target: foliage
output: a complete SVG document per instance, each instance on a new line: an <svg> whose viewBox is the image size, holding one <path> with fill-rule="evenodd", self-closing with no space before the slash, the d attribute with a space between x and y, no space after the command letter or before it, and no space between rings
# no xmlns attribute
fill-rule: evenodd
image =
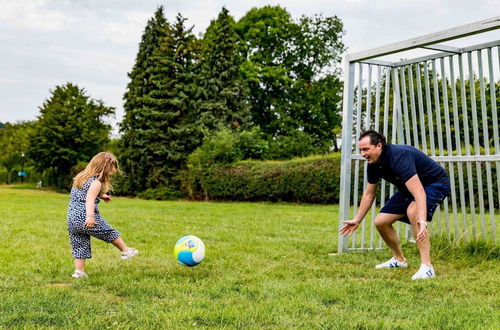
<svg viewBox="0 0 500 330"><path fill-rule="evenodd" d="M125 98L136 98L133 104L136 108L126 108L127 113L132 113L126 125L122 125L124 147L120 158L127 175L125 184L127 193L136 193L150 188L154 189L163 186L177 186L176 178L178 171L184 167L186 158L201 142L201 132L197 122L198 117L195 108L195 97L198 93L198 88L195 83L199 44L192 32L192 28L185 28L185 19L179 13L173 25L168 24L163 17L161 6L156 13L156 17L148 23L152 27L146 30L140 48L151 49L151 53L145 55L147 67L143 68L136 65L137 70L145 70L149 84L148 88L140 89L133 93L132 80ZM150 31L158 31L157 37L146 37ZM143 60L139 51L137 62ZM154 42L149 48L143 43Z"/></svg>
<svg viewBox="0 0 500 330"><path fill-rule="evenodd" d="M114 108L105 106L101 100L95 100L86 95L86 91L71 83L57 87L51 92L51 96L40 109L40 114L34 126L33 133L30 137L27 155L34 161L35 168L40 172L50 171L51 175L49 184L54 185L59 189L69 189L71 180L71 170L78 162L87 161L102 149L108 143L111 126L103 121L105 117L114 114Z"/></svg>
<svg viewBox="0 0 500 330"><path fill-rule="evenodd" d="M193 180L190 183L190 197L196 198L202 195L207 199L214 200L259 201L283 201L309 203L334 203L339 201L340 162L340 155L334 153L333 155L292 160L287 162L269 161L262 162L256 161L244 161L231 165L215 165L209 170L195 172L196 168L190 168L194 177L198 177L200 184Z"/></svg>
<svg viewBox="0 0 500 330"><path fill-rule="evenodd" d="M121 183L120 190L126 193L133 193L145 189L147 185L147 179L151 165L147 163L151 157L147 152L150 142L150 124L157 118L152 118L150 103L147 97L158 89L152 82L153 72L151 68L153 61L153 55L157 54L162 39L171 31L163 13L163 7L159 7L152 18L148 21L140 43L138 53L132 70L129 74L130 81L127 86L127 90L124 96L124 118L120 125L120 130L122 134L120 141L120 163L127 176Z"/></svg>
<svg viewBox="0 0 500 330"><path fill-rule="evenodd" d="M336 17L325 17L318 15L311 18L304 16L295 23L287 10L278 6L267 6L260 8L253 8L236 23L236 31L240 35L245 62L241 66L250 88L251 111L254 123L272 137L283 136L294 137L297 131L302 131L315 141L313 145L318 153L328 152L336 143L336 136L331 130L340 126L341 84L337 67L340 61L340 56L344 49L341 37L343 26L341 21Z"/></svg>
<svg viewBox="0 0 500 330"><path fill-rule="evenodd" d="M176 200L181 198L182 196L181 192L176 188L169 187L163 186L164 187L146 189L145 191L141 192L137 195L140 198L146 199L161 200Z"/></svg>
<svg viewBox="0 0 500 330"><path fill-rule="evenodd" d="M491 84L485 78L482 83L484 87L484 105L481 98L481 82L476 76L470 77L462 77L456 74L452 83L448 76L444 82L441 73L436 72L431 63L410 66L412 70L405 68L404 91L402 80L400 88L402 96L402 111L403 117L396 127L405 127L404 143L413 145L430 154L440 155L440 143L443 149L443 154L466 148L471 154L482 152L473 146L477 143L481 148L494 146L494 127L499 125L496 115L496 124L491 92ZM376 103L376 82L368 88L363 88L361 104L362 113L359 119L361 130L377 128L382 132L385 130L393 131L389 128L394 127L393 117L394 93L394 78L390 78L389 94L386 101L385 87L388 75L382 74L380 82L380 112L379 121L376 122L374 107ZM370 126L366 127L367 94L371 100ZM400 143L398 136L394 142L392 136L387 136L390 143ZM358 108L358 91L354 92L356 98L354 108ZM500 104L500 94L496 93L496 104ZM450 140L448 140L445 127L450 129ZM500 89L500 82L496 82L494 89ZM477 122L477 130L473 127L474 117ZM417 92L418 86L422 87L420 97ZM392 110L387 114L383 111L386 107ZM403 69L399 68L396 72L399 77ZM405 98L407 105L407 111L403 109ZM438 131L442 131L441 142L438 135ZM445 125L447 115L450 125ZM415 112L415 119L412 114L412 107ZM445 92L447 97L447 104L444 97ZM466 132L469 136L466 144ZM432 127L433 134L429 133ZM460 145L456 144L459 138Z"/></svg>
<svg viewBox="0 0 500 330"><path fill-rule="evenodd" d="M27 153L29 142L29 137L33 130L34 122L30 121L26 122L21 122L13 124L7 122L0 130L0 167L5 169L6 173L4 182L8 184L14 179L11 172L23 170L33 162L27 157Z"/></svg>
<svg viewBox="0 0 500 330"><path fill-rule="evenodd" d="M199 83L202 89L199 108L201 125L209 131L222 126L227 127L238 127L242 125L247 128L251 125L248 98L249 90L240 70L241 59L238 48L238 36L234 29L234 20L229 14L228 10L223 7L216 20L213 20L205 33L202 42L201 72L199 78Z"/></svg>
<svg viewBox="0 0 500 330"><path fill-rule="evenodd" d="M245 133L238 134L242 152L252 159L270 157L283 159L315 153L325 153L336 147L335 127L340 125L339 109L341 85L336 68L343 50L341 21L337 17L305 16L294 22L288 12L280 7L268 6L250 11L236 24L225 7L210 25L201 40L196 39L189 28L185 28L185 19L179 14L173 24L169 24L163 15L163 8L159 7L146 26L124 98L125 117L121 126L122 137L119 157L126 176L121 179L121 193L133 194L150 189L178 186L181 171L186 168L186 157L201 144L203 136L224 127L248 129L256 124L262 128L269 143L257 142L257 148L251 139L246 139L247 151L243 150ZM230 160L241 158L226 152Z"/></svg>
<svg viewBox="0 0 500 330"><path fill-rule="evenodd" d="M263 159L267 157L268 144L259 128L254 128L248 131L235 131L227 128L223 128L218 131L212 132L204 137L202 145L199 147L189 156L187 166L188 170L183 176L183 187L189 197L200 199L202 195L206 199L205 184L205 179L213 170L215 166L230 164L245 159Z"/></svg>
<svg viewBox="0 0 500 330"><path fill-rule="evenodd" d="M277 136L270 141L269 146L269 159L280 160L286 160L295 157L304 157L312 154L319 149L323 151L327 151L322 149L316 143L318 142L311 136L301 131L296 131L288 135L283 135Z"/></svg>
<svg viewBox="0 0 500 330"><path fill-rule="evenodd" d="M388 259L390 250L328 256L337 249L337 232L338 206L256 203L207 203L150 201L115 197L111 203L100 205L101 214L113 226L121 232L126 243L140 250L139 256L124 262L114 247L98 240L92 240L93 257L85 264L89 279L72 280L73 264L64 215L69 195L0 187L0 270L0 328L14 328L99 329L103 328L164 329L212 328L275 329L295 328L304 329L486 329L498 329L498 285L500 278L498 253L479 252L485 248L452 250L432 239L433 262L438 278L427 281L413 281L409 279L419 266L417 249L410 243L403 243L405 255L410 261L408 269L377 270L372 266ZM205 260L193 269L178 264L172 253L176 241L187 233L201 237L207 247Z"/></svg>

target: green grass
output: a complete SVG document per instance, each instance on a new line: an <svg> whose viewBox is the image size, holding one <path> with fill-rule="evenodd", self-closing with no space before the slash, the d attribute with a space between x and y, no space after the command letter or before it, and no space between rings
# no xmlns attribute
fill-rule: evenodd
<svg viewBox="0 0 500 330"><path fill-rule="evenodd" d="M438 278L426 281L411 281L411 275L419 268L415 246L407 242L404 248L410 263L409 269L387 270L374 270L373 265L389 258L388 250L329 256L336 248L338 206L255 203L160 202L115 197L112 203L101 205L101 213L121 234L128 244L141 250L138 257L125 261L119 260L119 252L112 246L97 240L93 240L93 257L87 264L88 279L76 280L69 277L74 269L66 226L68 195L27 189L13 189L3 186L0 191L0 328L143 328L220 328L387 329L498 329L500 322L500 268L498 247L485 244L452 245L436 239L433 255ZM194 234L206 243L206 258L198 267L188 268L177 263L172 256L174 243L184 234Z"/></svg>

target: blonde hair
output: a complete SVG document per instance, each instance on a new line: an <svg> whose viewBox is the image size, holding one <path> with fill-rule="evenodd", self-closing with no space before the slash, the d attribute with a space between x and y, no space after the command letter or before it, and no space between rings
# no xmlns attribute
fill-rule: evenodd
<svg viewBox="0 0 500 330"><path fill-rule="evenodd" d="M114 175L115 173L120 171L116 157L112 154L108 152L100 152L92 158L83 171L79 172L74 178L73 187L81 188L86 181L92 177L96 177L101 182L101 186L100 195L112 190L112 186L110 182L110 176Z"/></svg>

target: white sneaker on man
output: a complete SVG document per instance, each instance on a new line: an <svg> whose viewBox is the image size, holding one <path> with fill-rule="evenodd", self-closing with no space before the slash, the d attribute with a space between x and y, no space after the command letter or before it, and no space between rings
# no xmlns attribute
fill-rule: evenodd
<svg viewBox="0 0 500 330"><path fill-rule="evenodd" d="M392 258L385 262L377 265L375 267L376 269L393 268L397 268L399 267L404 268L408 266L408 263L399 261L393 257Z"/></svg>
<svg viewBox="0 0 500 330"><path fill-rule="evenodd" d="M435 271L434 270L432 266L429 266L425 264L421 264L420 269L412 276L412 280L425 279L433 278L436 277Z"/></svg>
<svg viewBox="0 0 500 330"><path fill-rule="evenodd" d="M70 276L73 278L86 278L88 277L86 273L84 272L79 270L75 270L75 272Z"/></svg>
<svg viewBox="0 0 500 330"><path fill-rule="evenodd" d="M124 260L129 259L133 257L138 254L138 250L137 250L133 248L128 248L127 250L122 252L121 255L121 259Z"/></svg>

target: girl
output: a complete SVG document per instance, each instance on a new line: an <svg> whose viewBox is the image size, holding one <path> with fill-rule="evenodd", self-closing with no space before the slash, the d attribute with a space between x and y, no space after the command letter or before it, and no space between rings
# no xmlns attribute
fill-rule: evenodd
<svg viewBox="0 0 500 330"><path fill-rule="evenodd" d="M85 259L91 258L91 252L90 237L93 236L116 246L121 252L121 259L128 259L138 254L136 249L127 247L125 243L120 236L120 233L107 224L105 220L100 216L98 204L102 198L105 202L110 202L111 198L107 193L111 190L110 177L119 171L117 160L113 154L105 152L101 152L94 156L84 170L77 174L74 179L73 186L71 190L70 199L67 215L68 230L76 269L72 276L74 278L83 278L88 276L84 273Z"/></svg>

